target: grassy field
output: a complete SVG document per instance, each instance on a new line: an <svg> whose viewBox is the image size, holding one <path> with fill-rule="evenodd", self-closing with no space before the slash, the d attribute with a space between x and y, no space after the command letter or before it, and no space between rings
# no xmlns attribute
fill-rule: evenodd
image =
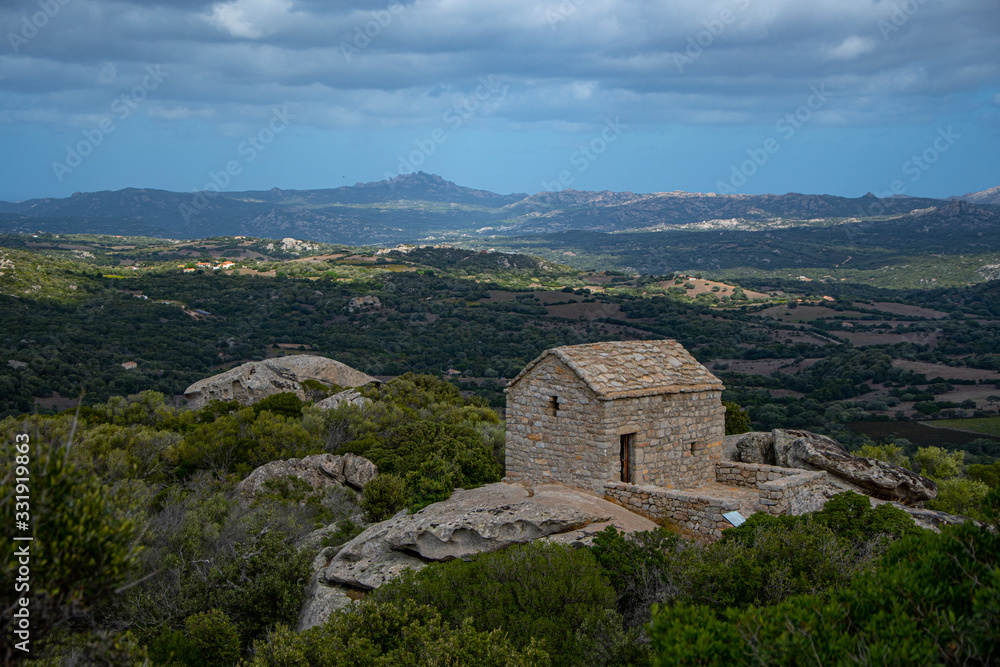
<svg viewBox="0 0 1000 667"><path fill-rule="evenodd" d="M933 425L987 434L989 435L1000 436L1000 417L990 417L988 418L977 418L963 419L943 420L935 421Z"/></svg>

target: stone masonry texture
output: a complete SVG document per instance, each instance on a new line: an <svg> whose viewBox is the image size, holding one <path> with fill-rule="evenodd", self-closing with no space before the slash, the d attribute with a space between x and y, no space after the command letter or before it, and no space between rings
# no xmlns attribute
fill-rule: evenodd
<svg viewBox="0 0 1000 667"><path fill-rule="evenodd" d="M674 341L632 341L553 348L527 366L507 389L507 478L537 481L555 481L603 495L606 483L625 481L640 485L653 484L669 488L693 486L715 479L714 464L721 460L721 441L724 434L724 410L721 404L722 384ZM620 444L622 435L631 435L633 451L631 480L621 480Z"/></svg>

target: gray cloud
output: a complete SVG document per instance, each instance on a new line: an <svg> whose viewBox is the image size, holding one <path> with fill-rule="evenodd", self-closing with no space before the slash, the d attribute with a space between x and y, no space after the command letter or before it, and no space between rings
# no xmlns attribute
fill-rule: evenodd
<svg viewBox="0 0 1000 667"><path fill-rule="evenodd" d="M556 128L596 122L610 111L628 115L632 123L770 123L778 112L801 103L811 86L825 83L836 99L815 121L834 125L920 122L965 106L982 90L995 91L1000 78L1000 12L994 0L941 1L899 0L732 0L661 2L613 0L443 0L336 2L277 0L114 2L107 0L47 0L60 10L14 51L10 35L21 35L25 21L41 11L38 0L9 3L0 9L0 122L83 124L104 111L117 93L134 85L146 66L159 63L172 76L143 109L158 123L193 118L220 123L257 122L277 102L294 104L301 122L332 128L408 126L431 121L474 88L479 77L490 73L510 87L502 103L479 111L480 122L503 128Z"/></svg>

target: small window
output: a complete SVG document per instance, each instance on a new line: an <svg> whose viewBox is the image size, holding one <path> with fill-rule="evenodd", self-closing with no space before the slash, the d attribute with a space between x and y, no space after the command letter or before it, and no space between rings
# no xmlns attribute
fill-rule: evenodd
<svg viewBox="0 0 1000 667"><path fill-rule="evenodd" d="M551 396L549 403L549 414L556 417L560 406L557 396Z"/></svg>

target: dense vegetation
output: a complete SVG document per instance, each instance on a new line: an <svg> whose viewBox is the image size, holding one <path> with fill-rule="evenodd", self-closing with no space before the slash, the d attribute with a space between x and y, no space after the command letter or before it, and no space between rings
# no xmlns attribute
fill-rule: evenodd
<svg viewBox="0 0 1000 667"><path fill-rule="evenodd" d="M174 247L155 240L76 237L42 250L18 236L5 240L0 271L0 439L31 436L36 534L34 646L52 665L65 662L172 665L523 664L829 664L853 656L860 662L990 664L997 661L997 533L971 523L932 534L917 530L903 513L847 495L807 517L755 517L714 545L698 544L664 530L626 536L609 529L587 550L535 544L434 566L399 579L317 628L298 634L294 628L316 552L349 541L366 524L449 497L452 490L494 482L503 477L502 383L548 346L627 338L675 337L726 383L728 432L789 427L831 434L860 454L906 466L936 480L941 494L927 506L997 524L1000 442L994 431L1000 399L1000 286L995 282L958 288L896 291L849 283L748 278L713 291L700 276L587 273L523 256L428 248L385 254L316 244L308 248L258 240L214 239ZM362 370L396 379L361 391L371 403L322 411L290 394L248 406L218 402L192 412L177 397L189 383L246 361L306 351L330 356ZM317 492L296 478L276 480L255 496L236 491L240 481L263 463L324 452L360 454L376 462L381 472L360 497L352 491ZM925 442L892 433L918 417L977 431L933 429ZM210 269L181 270L226 257L241 260L232 276ZM72 400L84 392L81 410L64 411L54 392ZM7 634L13 602L7 588L0 609ZM13 496L5 479L0 510L11 516ZM348 306L351 297L377 296L379 306ZM0 463L9 475L14 450L5 448ZM13 580L13 561L7 559L3 579Z"/></svg>
<svg viewBox="0 0 1000 667"><path fill-rule="evenodd" d="M369 392L373 402L324 412L303 404L293 394L280 394L250 407L216 402L196 412L169 407L161 394L149 391L53 417L8 418L0 422L0 437L11 443L18 434L28 434L32 441L34 531L42 551L36 552L34 589L44 602L32 627L36 640L48 636L53 651L66 650L104 660L114 645L144 647L155 660L165 665L173 654L183 664L200 664L199 634L226 635L225 645L239 654L279 623L293 624L299 612L312 558L322 539L311 532L328 525L324 545L338 544L354 536L364 517L356 495L348 491L318 493L296 478L275 481L254 498L236 491L236 484L264 463L326 452L361 452L377 462L387 477L400 476L404 481L395 511L406 505L414 509L449 496L453 489L498 481L502 475L503 438L497 415L478 399L464 400L453 386L426 376L406 375ZM12 589L6 588L3 602L5 633L13 610ZM12 517L14 499L5 480L0 505ZM6 474L13 475L13 450L5 449L1 460ZM4 578L11 581L17 560L7 559Z"/></svg>

